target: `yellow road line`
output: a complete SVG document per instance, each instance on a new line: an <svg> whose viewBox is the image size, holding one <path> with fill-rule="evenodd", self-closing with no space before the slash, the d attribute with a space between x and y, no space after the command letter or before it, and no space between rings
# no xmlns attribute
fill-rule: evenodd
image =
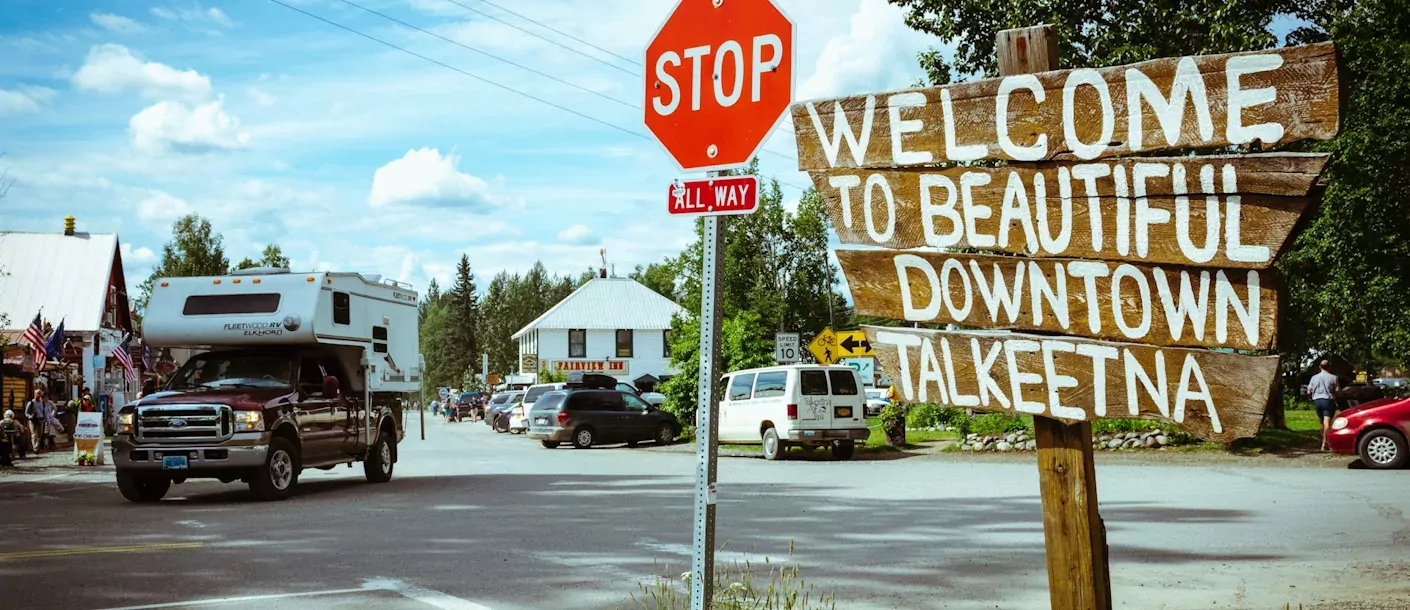
<svg viewBox="0 0 1410 610"><path fill-rule="evenodd" d="M198 548L203 546L204 542L187 542L106 547L97 547L28 551L8 553L0 553L0 561L18 559L68 556L103 553L139 552L148 551L174 550Z"/></svg>

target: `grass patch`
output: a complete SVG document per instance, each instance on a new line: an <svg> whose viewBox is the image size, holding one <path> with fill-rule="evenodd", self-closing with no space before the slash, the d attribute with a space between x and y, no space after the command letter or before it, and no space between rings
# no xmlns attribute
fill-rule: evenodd
<svg viewBox="0 0 1410 610"><path fill-rule="evenodd" d="M802 579L800 566L792 562L793 546L790 540L789 561L776 563L767 557L760 563L745 561L720 562L715 565L714 610L836 610L835 594L816 591L814 586ZM638 584L638 592L631 594L633 607L645 610L684 610L691 607L691 574L687 571L678 578L659 576L651 582Z"/></svg>
<svg viewBox="0 0 1410 610"><path fill-rule="evenodd" d="M907 445L899 448L889 445L879 417L868 417L867 422L870 432L869 436L865 444L859 448L872 451L880 451L915 448L919 447L918 443L932 442L946 440L955 440L959 438L959 433L954 431L927 431L907 430L906 435Z"/></svg>

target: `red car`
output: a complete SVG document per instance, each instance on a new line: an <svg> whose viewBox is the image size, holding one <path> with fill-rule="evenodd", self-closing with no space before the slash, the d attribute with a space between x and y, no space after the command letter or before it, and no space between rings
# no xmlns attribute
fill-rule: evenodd
<svg viewBox="0 0 1410 610"><path fill-rule="evenodd" d="M1379 469L1403 468L1410 459L1410 447L1406 444L1410 435L1410 399L1400 398L1384 398L1364 403L1339 413L1333 421L1328 437L1328 443L1333 452L1343 454L1357 454L1367 467Z"/></svg>

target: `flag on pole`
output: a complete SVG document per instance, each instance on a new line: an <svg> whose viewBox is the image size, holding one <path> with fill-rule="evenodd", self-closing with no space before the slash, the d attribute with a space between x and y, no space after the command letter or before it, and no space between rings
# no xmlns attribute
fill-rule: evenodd
<svg viewBox="0 0 1410 610"><path fill-rule="evenodd" d="M128 336L114 349L113 354L125 371L127 378L131 381L135 381L137 377L129 351L128 344L130 340L130 336Z"/></svg>
<svg viewBox="0 0 1410 610"><path fill-rule="evenodd" d="M144 344L141 349L141 358L145 370L149 372L152 370L152 366L150 350L148 346Z"/></svg>
<svg viewBox="0 0 1410 610"><path fill-rule="evenodd" d="M45 346L46 360L48 355L54 355L62 358L63 345L64 339L64 322L62 319L60 323L52 333L47 341ZM45 369L42 364L40 370Z"/></svg>
<svg viewBox="0 0 1410 610"><path fill-rule="evenodd" d="M36 314L35 319L23 334L22 339L23 343L29 345L34 353L34 359L42 371L43 364L47 361L47 356L46 343L42 328L42 323L40 314Z"/></svg>

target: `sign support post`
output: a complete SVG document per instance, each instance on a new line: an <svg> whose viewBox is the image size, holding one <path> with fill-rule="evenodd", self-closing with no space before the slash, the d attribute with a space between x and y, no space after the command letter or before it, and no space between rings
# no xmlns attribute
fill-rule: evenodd
<svg viewBox="0 0 1410 610"><path fill-rule="evenodd" d="M1111 609L1110 580L1105 530L1098 508L1092 428L1090 421L1068 424L1044 416L1034 416L1034 423L1051 605L1058 610L1107 610ZM997 36L998 69L1002 76L1042 72L1059 69L1058 35L1055 26L1045 25L1000 31Z"/></svg>
<svg viewBox="0 0 1410 610"><path fill-rule="evenodd" d="M719 277L723 269L723 254L722 217L712 215L704 218L703 250L701 276L702 285L700 359L696 437L697 441L691 593L692 610L710 610L713 606L714 565L718 442L718 397L720 326L722 316L720 300L721 288ZM721 172L709 172L713 177Z"/></svg>

